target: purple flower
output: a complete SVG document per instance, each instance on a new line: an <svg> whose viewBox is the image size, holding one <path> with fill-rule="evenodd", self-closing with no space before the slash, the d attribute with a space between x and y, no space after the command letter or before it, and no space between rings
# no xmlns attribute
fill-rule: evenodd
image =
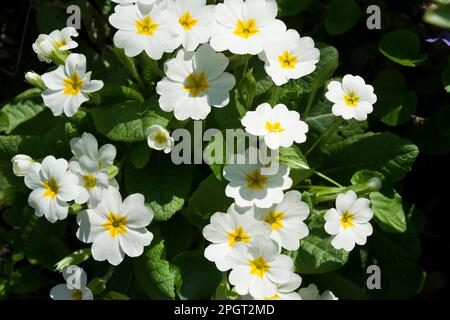
<svg viewBox="0 0 450 320"><path fill-rule="evenodd" d="M430 43L435 43L439 41L441 41L445 43L446 45L450 47L450 31L448 30L444 30L435 38L429 38L424 41L426 41Z"/></svg>

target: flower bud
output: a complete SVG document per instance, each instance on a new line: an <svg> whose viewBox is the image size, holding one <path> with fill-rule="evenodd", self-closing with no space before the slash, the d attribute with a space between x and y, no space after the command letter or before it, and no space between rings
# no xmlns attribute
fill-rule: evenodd
<svg viewBox="0 0 450 320"><path fill-rule="evenodd" d="M41 89L46 89L46 87L42 80L40 75L32 71L28 71L30 72L26 72L25 76L25 80L30 84Z"/></svg>
<svg viewBox="0 0 450 320"><path fill-rule="evenodd" d="M22 177L27 175L29 170L30 166L34 161L31 157L22 154L18 154L11 159L11 161L13 165L13 171L16 176Z"/></svg>

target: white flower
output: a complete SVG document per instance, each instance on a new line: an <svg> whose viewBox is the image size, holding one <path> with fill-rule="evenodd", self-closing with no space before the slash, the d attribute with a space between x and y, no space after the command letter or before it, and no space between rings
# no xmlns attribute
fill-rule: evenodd
<svg viewBox="0 0 450 320"><path fill-rule="evenodd" d="M353 118L359 121L366 120L368 114L372 113L373 109L373 104L377 102L377 97L374 93L374 88L370 85L366 85L364 79L359 76L345 75L341 83L337 81L332 81L328 84L327 91L325 95L328 100L334 103L332 111L335 116L341 116L347 120Z"/></svg>
<svg viewBox="0 0 450 320"><path fill-rule="evenodd" d="M106 168L100 169L98 161L92 159L86 156L82 156L79 161L72 160L69 164L69 170L78 177L78 184L80 188L79 194L75 200L76 203L81 204L88 202L89 208L95 205L103 198L103 193L109 186L109 175Z"/></svg>
<svg viewBox="0 0 450 320"><path fill-rule="evenodd" d="M71 265L64 268L62 274L67 283L57 285L51 289L50 294L51 299L56 300L93 300L93 295L89 288L86 287L87 281L87 275L83 269L75 265Z"/></svg>
<svg viewBox="0 0 450 320"><path fill-rule="evenodd" d="M298 112L289 110L285 105L281 104L276 105L273 110L269 103L263 103L257 107L255 111L248 111L243 118L241 122L247 132L253 135L263 137L266 144L270 149L275 150L281 147L290 147L294 142L298 143L302 143L306 141L306 134L309 130L308 126L305 122L300 120L300 116Z"/></svg>
<svg viewBox="0 0 450 320"><path fill-rule="evenodd" d="M79 160L84 156L90 157L89 158L98 162L98 166L100 170L109 166L113 165L115 157L117 152L115 146L110 144L103 145L99 150L97 139L92 134L88 133L83 133L81 137L71 138L70 144L71 150L75 157L75 160Z"/></svg>
<svg viewBox="0 0 450 320"><path fill-rule="evenodd" d="M156 150L162 150L166 153L170 153L174 146L174 139L170 135L168 131L163 127L159 125L153 125L146 130L148 135L147 142L149 147Z"/></svg>
<svg viewBox="0 0 450 320"><path fill-rule="evenodd" d="M29 171L31 164L35 162L32 158L27 155L20 154L16 154L11 160L11 161L13 165L13 171L16 176L23 177L27 175Z"/></svg>
<svg viewBox="0 0 450 320"><path fill-rule="evenodd" d="M232 204L227 211L227 213L218 212L211 216L211 223L203 228L203 235L208 241L212 242L205 250L204 254L207 259L215 263L217 268L221 271L225 271L230 269L229 259L229 255L233 247L238 243L250 243L255 237L260 236L269 237L270 233L270 228L265 224L259 221L255 220L253 208L247 208L240 212L241 208L236 208L235 204Z"/></svg>
<svg viewBox="0 0 450 320"><path fill-rule="evenodd" d="M327 290L322 293L322 295L321 296L318 289L315 284L310 284L309 286L305 288L301 288L298 292L301 298L301 300L338 300L331 291Z"/></svg>
<svg viewBox="0 0 450 320"><path fill-rule="evenodd" d="M43 159L42 164L36 162L31 165L28 173L25 177L25 183L27 187L33 190L28 197L28 204L35 209L35 213L38 217L45 216L47 220L53 223L66 218L68 213L69 204L67 202L75 199L78 195L79 190L78 183L78 178L73 174L68 171L68 162L64 159L56 159L52 156L48 156Z"/></svg>
<svg viewBox="0 0 450 320"><path fill-rule="evenodd" d="M304 238L310 233L307 226L303 221L309 216L309 208L307 204L301 200L301 193L297 191L289 191L284 196L284 197L281 203L273 205L270 209L255 208L255 213L257 218L267 223L271 228L271 238L277 242L282 247L288 250L297 250L299 247L299 240Z"/></svg>
<svg viewBox="0 0 450 320"><path fill-rule="evenodd" d="M124 48L126 56L135 57L143 51L151 58L155 60L160 60L164 52L173 52L180 44L175 40L181 32L181 27L178 22L175 12L166 9L164 4L147 5L147 2L144 6L139 5L116 6L115 11L109 18L109 22L118 30L114 36L114 45L119 48Z"/></svg>
<svg viewBox="0 0 450 320"><path fill-rule="evenodd" d="M254 205L261 208L269 208L275 203L279 203L283 200L284 190L289 189L292 185L292 180L289 176L290 170L286 164L282 163L278 163L278 170L276 173L269 175L264 174L263 170L264 166L260 163L254 164L249 164L251 151L248 149L244 157L237 155L237 161L233 164L226 165L223 170L224 178L229 181L225 191L227 196L235 199L236 204L241 207L246 207Z"/></svg>
<svg viewBox="0 0 450 320"><path fill-rule="evenodd" d="M72 27L67 27L61 30L55 30L48 35L43 34L39 35L36 41L32 46L33 50L37 53L39 60L45 62L50 63L52 55L54 54L56 50L65 51L72 49L77 47L79 45L71 38L79 36L76 29Z"/></svg>
<svg viewBox="0 0 450 320"><path fill-rule="evenodd" d="M292 275L293 263L291 258L285 255L279 253L279 247L275 241L259 236L252 241L251 245L240 243L236 244L232 249L229 258L232 270L229 275L229 280L230 284L234 285L237 293L241 295L249 294L255 298L262 297L273 297L277 292L277 284L288 282Z"/></svg>
<svg viewBox="0 0 450 320"><path fill-rule="evenodd" d="M313 39L309 37L301 37L297 31L292 29L274 37L264 47L264 51L259 56L265 63L265 69L267 73L278 87L286 83L291 79L297 79L313 72L320 58L320 51L314 45Z"/></svg>
<svg viewBox="0 0 450 320"><path fill-rule="evenodd" d="M216 21L212 27L212 37L210 42L212 47L218 52L228 50L236 54L250 54L255 55L260 53L264 49L264 44L272 39L280 36L287 29L282 21L275 19L278 11L276 0L225 0L224 3L219 3L215 8Z"/></svg>
<svg viewBox="0 0 450 320"><path fill-rule="evenodd" d="M184 49L188 51L195 51L200 44L208 42L211 35L211 26L214 20L214 6L210 5L206 5L206 0L171 0L170 2L172 11L173 9L176 13L178 18L178 22L182 28L182 30L177 40L181 43Z"/></svg>
<svg viewBox="0 0 450 320"><path fill-rule="evenodd" d="M276 292L274 295L270 296L254 297L254 298L249 295L242 297L243 299L264 300L301 300L300 296L295 290L301 285L302 279L299 275L295 273L291 273L291 275L288 281L280 284L276 284Z"/></svg>
<svg viewBox="0 0 450 320"><path fill-rule="evenodd" d="M152 220L154 215L152 210L144 205L144 196L140 194L135 194L129 195L122 203L122 198L118 190L113 187L109 187L103 194L102 201L93 209L89 209L77 216L77 220L79 227L77 234L78 239L87 243L92 243L91 249L93 258L98 261L102 261L106 260L113 265L117 265L121 263L126 255L133 257L139 257L143 252L143 248L151 243L154 235L146 229Z"/></svg>
<svg viewBox="0 0 450 320"><path fill-rule="evenodd" d="M99 80L91 80L91 72L86 72L86 57L81 54L70 54L67 58L64 66L60 65L56 70L45 74L41 78L48 89L43 92L42 95L45 105L49 107L55 116L59 116L63 113L69 117L73 116L78 110L81 104L89 100L88 94L100 90L103 86L103 82Z"/></svg>
<svg viewBox="0 0 450 320"><path fill-rule="evenodd" d="M337 249L345 249L346 251L350 251L354 248L355 244L363 245L366 243L367 237L371 235L373 231L373 229L369 221L373 218L373 212L370 208L370 201L365 198L359 198L358 200L356 193L352 191L349 191L343 194L339 194L336 200L336 209L331 209L326 212L324 218L326 222L324 226L326 232L332 236L331 244Z"/></svg>
<svg viewBox="0 0 450 320"><path fill-rule="evenodd" d="M229 61L225 55L215 52L209 45L204 44L195 52L188 52L182 49L177 54L176 58L167 61L164 66L166 77L157 84L156 92L161 96L159 100L160 108L164 111L169 112L174 111L175 118L179 120L185 120L189 118L196 120L204 120L211 111L211 106L221 108L226 106L229 102L229 91L235 86L235 80L234 76L224 71L228 65Z"/></svg>

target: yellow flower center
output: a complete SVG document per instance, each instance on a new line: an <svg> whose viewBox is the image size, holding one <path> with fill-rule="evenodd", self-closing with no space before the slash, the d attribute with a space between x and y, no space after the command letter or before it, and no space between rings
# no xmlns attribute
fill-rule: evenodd
<svg viewBox="0 0 450 320"><path fill-rule="evenodd" d="M241 226L240 226L233 232L228 232L227 234L229 242L228 240L228 242L230 247L234 246L235 243L240 242L246 243L250 241L251 240L250 238Z"/></svg>
<svg viewBox="0 0 450 320"><path fill-rule="evenodd" d="M343 228L345 229L349 227L353 227L354 225L353 218L354 220L355 215L353 214L348 211L347 211L341 216L340 221L340 222Z"/></svg>
<svg viewBox="0 0 450 320"><path fill-rule="evenodd" d="M247 188L252 189L256 189L261 190L265 188L265 185L268 179L266 176L261 175L259 168L251 173L247 174L246 175L247 184Z"/></svg>
<svg viewBox="0 0 450 320"><path fill-rule="evenodd" d="M67 95L77 95L80 91L82 89L83 83L79 76L75 71L70 77L63 80L63 81L65 88L63 93Z"/></svg>
<svg viewBox="0 0 450 320"><path fill-rule="evenodd" d="M54 45L55 44L57 48L59 48L66 45L67 43L66 39L62 39L61 41L54 41Z"/></svg>
<svg viewBox="0 0 450 320"><path fill-rule="evenodd" d="M198 20L194 19L190 14L189 12L186 12L184 15L179 18L179 22L182 27L186 30L191 30L193 26L194 26L197 24Z"/></svg>
<svg viewBox="0 0 450 320"><path fill-rule="evenodd" d="M265 300L279 300L280 298L279 294L277 293L271 297L266 297L262 298Z"/></svg>
<svg viewBox="0 0 450 320"><path fill-rule="evenodd" d="M253 260L249 261L250 269L250 274L252 274L256 275L261 278L265 275L265 274L270 268L269 264L268 264L262 256L259 257Z"/></svg>
<svg viewBox="0 0 450 320"><path fill-rule="evenodd" d="M146 16L143 20L135 20L135 24L137 29L137 33L143 35L152 36L156 30L159 26L158 24L154 23L153 22L150 16Z"/></svg>
<svg viewBox="0 0 450 320"><path fill-rule="evenodd" d="M84 188L89 189L93 189L96 185L96 178L92 175L88 174L90 175L87 175L83 176L84 184Z"/></svg>
<svg viewBox="0 0 450 320"><path fill-rule="evenodd" d="M267 224L271 225L272 231L275 230L283 228L283 219L285 215L285 212L278 212L270 211L267 215L264 220Z"/></svg>
<svg viewBox="0 0 450 320"><path fill-rule="evenodd" d="M358 96L352 91L344 97L344 100L347 106L352 107L356 107L360 99L360 97Z"/></svg>
<svg viewBox="0 0 450 320"><path fill-rule="evenodd" d="M283 54L278 57L278 59L282 68L287 69L294 69L298 60L298 57L290 54L287 50Z"/></svg>
<svg viewBox="0 0 450 320"><path fill-rule="evenodd" d="M284 131L285 131L285 129L281 127L281 123L279 122L274 123L267 121L266 122L265 127L268 132L273 133L280 133Z"/></svg>
<svg viewBox="0 0 450 320"><path fill-rule="evenodd" d="M236 29L234 30L234 34L243 38L247 39L253 36L259 32L259 29L256 28L256 23L255 19L250 19L247 21L238 20Z"/></svg>
<svg viewBox="0 0 450 320"><path fill-rule="evenodd" d="M110 212L108 216L108 220L103 224L103 228L107 230L109 230L111 238L115 237L119 234L123 234L127 232L126 224L127 222L127 217L117 215L111 212Z"/></svg>
<svg viewBox="0 0 450 320"><path fill-rule="evenodd" d="M184 86L184 90L188 91L192 96L197 97L207 89L209 88L209 84L206 80L206 76L204 72L202 72L199 74L192 73L186 78Z"/></svg>
<svg viewBox="0 0 450 320"><path fill-rule="evenodd" d="M44 196L45 197L49 197L53 199L55 199L59 191L59 187L56 181L52 176L49 180L43 182L43 185L45 189Z"/></svg>
<svg viewBox="0 0 450 320"><path fill-rule="evenodd" d="M163 132L159 132L154 136L154 140L159 144L165 144L167 142L167 138L165 134Z"/></svg>
<svg viewBox="0 0 450 320"><path fill-rule="evenodd" d="M78 289L74 290L71 294L72 295L70 295L73 300L82 300L82 291Z"/></svg>

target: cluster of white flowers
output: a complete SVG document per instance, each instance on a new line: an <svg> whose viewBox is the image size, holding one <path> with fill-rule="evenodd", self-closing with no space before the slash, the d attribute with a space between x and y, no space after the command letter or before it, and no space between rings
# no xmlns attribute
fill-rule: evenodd
<svg viewBox="0 0 450 320"><path fill-rule="evenodd" d="M143 248L151 243L153 236L146 228L153 219L153 213L151 209L145 206L143 194L132 194L122 201L117 181L109 175L109 170L113 165L116 154L116 148L109 143L99 148L97 140L92 134L83 133L81 137L74 138L69 142L73 156L69 162L64 159L57 159L51 155L38 162L25 155L17 155L12 159L14 173L19 176L23 176L27 187L32 190L28 199L29 205L34 209L37 216L45 216L48 221L52 223L67 218L71 201L79 205L86 204L87 209L77 214L78 227L77 238L86 243L92 243L92 255L95 260L101 261L105 260L114 265L121 263L125 255L136 257L142 254Z"/></svg>
<svg viewBox="0 0 450 320"><path fill-rule="evenodd" d="M304 221L309 216L309 208L298 191L284 192L293 186L289 166L280 162L277 171L268 173L258 157L253 163L249 161L252 151L250 147L244 155L237 155L234 162L223 167L223 176L229 182L224 193L236 202L224 213L219 212L212 215L210 223L203 230L204 237L212 243L205 249L205 257L216 264L217 268L224 272L230 270L229 281L243 298L264 299L302 299L320 298L316 287L308 287L295 292L301 283L301 277L294 272L292 259L281 253L282 249L297 250L301 240L310 233ZM206 61L215 59L215 76L223 72L228 62L225 57L214 52L229 51L236 54L258 55L276 86L280 86L291 80L313 73L321 55L310 37L301 37L296 30L288 30L282 21L276 20L277 6L274 0L226 0L215 7L215 22L211 31L210 45L204 45L195 53L178 53L176 60L166 63L166 73L168 77L159 84L160 103L174 109L176 118L204 119L210 110L210 106L222 107L228 102L217 105L210 103L213 99L210 90L211 81L196 68L200 64L198 58L203 56ZM305 142L309 126L301 119L298 112L289 110L283 103L273 106L265 102L252 111L248 111L240 121L249 134L263 139L266 146L273 150ZM335 209L329 210L325 216L325 230L332 236L331 243L337 249L352 250L356 243L362 245L373 231L369 222L373 214L368 199L358 199L353 191L338 196ZM341 85L338 81L330 81L326 98L335 104L331 111L336 115L347 119L365 120L376 100L372 86L366 85L362 77L346 75ZM186 83L197 83L195 94L186 95ZM221 85L225 89L221 101L227 100L232 83L230 78L229 86ZM194 109L203 110L202 114L192 115ZM199 55L202 50L211 53ZM324 295L335 298L330 292ZM178 89L178 96L171 94ZM200 92L203 99L197 98ZM182 115L178 112L190 112ZM201 102L205 107L199 108ZM207 66L200 70L208 70Z"/></svg>

